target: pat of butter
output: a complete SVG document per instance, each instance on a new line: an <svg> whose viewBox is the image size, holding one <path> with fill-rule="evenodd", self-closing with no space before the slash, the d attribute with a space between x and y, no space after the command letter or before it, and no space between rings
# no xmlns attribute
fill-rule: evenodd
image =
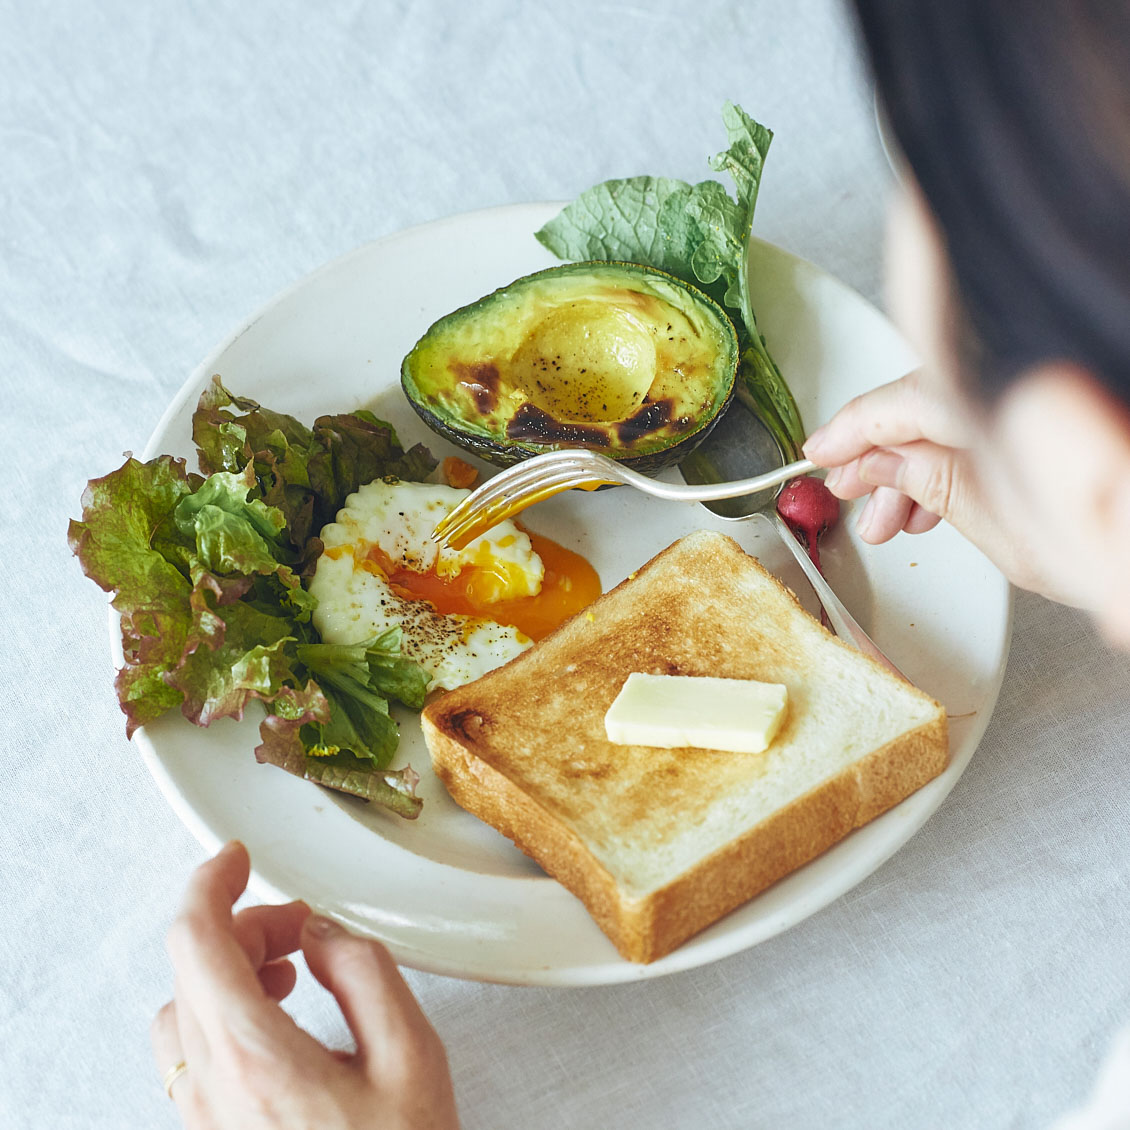
<svg viewBox="0 0 1130 1130"><path fill-rule="evenodd" d="M673 676L631 673L605 716L607 738L613 743L668 748L694 747L734 752L755 753L765 751L781 727L787 708L787 688L783 685L748 680L705 677Z"/></svg>

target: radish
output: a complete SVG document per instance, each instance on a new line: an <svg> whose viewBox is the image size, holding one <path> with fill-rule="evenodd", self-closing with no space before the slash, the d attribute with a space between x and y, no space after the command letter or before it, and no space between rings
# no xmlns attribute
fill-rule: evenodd
<svg viewBox="0 0 1130 1130"><path fill-rule="evenodd" d="M821 535L838 521L840 510L840 502L819 477L805 476L790 481L781 492L777 502L777 511L804 546L817 569L823 574L819 554L818 542Z"/></svg>

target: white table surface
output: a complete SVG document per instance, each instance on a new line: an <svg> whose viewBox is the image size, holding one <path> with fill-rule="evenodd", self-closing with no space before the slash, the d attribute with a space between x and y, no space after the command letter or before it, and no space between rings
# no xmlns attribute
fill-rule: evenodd
<svg viewBox="0 0 1130 1130"><path fill-rule="evenodd" d="M883 201L891 182L874 126L870 93L843 8L832 0L553 0L376 0L370 3L79 2L33 5L0 0L0 689L0 788L0 1127L150 1129L178 1124L149 1062L148 1020L170 991L162 938L188 872L204 855L167 807L130 744L112 690L104 598L69 555L64 534L85 482L141 448L163 408L199 359L247 314L323 261L400 227L491 204L569 197L604 178L650 171L699 180L723 139L718 110L728 97L776 129L756 230L879 300ZM1130 1018L1129 662L1106 653L1082 615L1021 595L1011 659L996 716L971 767L941 810L897 856L847 896L787 934L712 967L615 989L550 990L481 985L410 972L407 977L448 1045L466 1128L719 1127L1042 1127L1082 1098L1113 1032ZM343 1042L343 1025L306 975L292 1002L298 1018L327 1041Z"/></svg>

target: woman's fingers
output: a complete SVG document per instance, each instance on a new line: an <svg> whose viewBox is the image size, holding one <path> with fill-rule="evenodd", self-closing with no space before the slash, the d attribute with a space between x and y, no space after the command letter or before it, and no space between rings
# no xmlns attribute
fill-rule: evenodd
<svg viewBox="0 0 1130 1130"><path fill-rule="evenodd" d="M275 961L299 950L302 925L311 912L306 902L296 901L287 904L255 906L242 910L235 915L232 921L232 932L244 951L253 969L258 970L267 963Z"/></svg>
<svg viewBox="0 0 1130 1130"><path fill-rule="evenodd" d="M804 452L818 464L831 468L825 482L837 497L847 500L869 496L856 525L864 540L878 545L901 531L920 533L933 529L943 517L961 529L965 520L975 520L978 501L962 446L964 438L961 424L915 373L870 391L852 400L806 442Z"/></svg>
<svg viewBox="0 0 1130 1130"><path fill-rule="evenodd" d="M888 540L901 530L910 533L924 533L934 528L944 517L960 527L963 518L962 507L967 511L974 503L975 488L969 481L973 474L963 453L924 440L890 449L874 449L830 472L825 481L836 497L847 500L873 495L860 513L858 528L865 540L876 543ZM886 491L901 496L900 502Z"/></svg>
<svg viewBox="0 0 1130 1130"><path fill-rule="evenodd" d="M328 919L315 916L307 921L303 936L303 951L312 973L335 997L356 1042L359 1056L383 1078L402 1075L407 1059L426 1050L423 1045L434 1043L442 1053L442 1048L386 948L377 942L354 935Z"/></svg>
<svg viewBox="0 0 1130 1130"><path fill-rule="evenodd" d="M250 992L253 998L281 1001L293 990L297 976L293 964L282 958L298 949L302 925L311 911L304 902L249 908L231 916L231 906L245 888L249 867L246 852L241 845L231 845L194 874L182 911L170 931L169 944L177 974L177 998L182 1003L177 1013L182 1048L198 1062L207 1056L208 1040L200 1026L199 1013L216 1019L217 1009L207 1004L215 995L214 981L217 976L235 992Z"/></svg>
<svg viewBox="0 0 1130 1130"><path fill-rule="evenodd" d="M973 516L971 512L977 508L971 470L960 452L924 440L892 449L870 452L859 460L857 471L860 480L877 488L890 488L907 496L924 509L949 521L960 528Z"/></svg>
<svg viewBox="0 0 1130 1130"><path fill-rule="evenodd" d="M293 991L297 980L297 972L293 963L286 958L263 965L259 971L259 981L265 993L276 1002L281 1002Z"/></svg>
<svg viewBox="0 0 1130 1130"><path fill-rule="evenodd" d="M150 1032L154 1061L158 1075L169 1095L184 1113L196 1100L191 1070L177 1070L183 1066L187 1069L187 1056L182 1044L176 1006L173 1001L169 1001L159 1010L151 1024Z"/></svg>
<svg viewBox="0 0 1130 1130"><path fill-rule="evenodd" d="M265 1018L265 1010L274 1008L233 929L232 907L246 886L250 867L246 849L240 844L228 844L217 856L200 866L189 881L182 909L169 930L167 945L177 979L177 1001L188 1006L206 1036L226 1030L229 1019Z"/></svg>
<svg viewBox="0 0 1130 1130"><path fill-rule="evenodd" d="M861 537L875 545L888 540L901 530L913 533L928 532L943 518L970 536L983 524L983 507L963 453L924 440L894 448L869 452L854 463L850 475L843 476L850 487L868 487L873 493L860 516L858 527Z"/></svg>
<svg viewBox="0 0 1130 1130"><path fill-rule="evenodd" d="M922 413L917 381L912 375L869 391L851 400L824 426L812 434L803 446L805 454L819 464L830 467L843 465L871 449L910 441L923 437Z"/></svg>
<svg viewBox="0 0 1130 1130"><path fill-rule="evenodd" d="M150 1033L155 1065L162 1078L168 1070L185 1059L177 1024L175 1002L169 1001L157 1012L150 1026Z"/></svg>
<svg viewBox="0 0 1130 1130"><path fill-rule="evenodd" d="M962 446L966 441L963 428L953 412L934 395L915 372L900 379L867 392L849 402L824 426L812 434L803 446L805 455L823 467L841 467L873 449L893 446L924 440L948 446Z"/></svg>
<svg viewBox="0 0 1130 1130"><path fill-rule="evenodd" d="M853 500L869 494L873 489L873 484L865 482L859 477L859 460L855 459L848 463L834 468L829 471L825 479L825 484L832 493L842 500Z"/></svg>
<svg viewBox="0 0 1130 1130"><path fill-rule="evenodd" d="M942 520L941 516L930 511L915 503L911 508L910 513L903 528L905 532L912 534L919 534L928 532L936 527Z"/></svg>
<svg viewBox="0 0 1130 1130"><path fill-rule="evenodd" d="M376 942L356 937L330 920L316 916L308 919L303 936L303 948L310 970L334 996L354 1036L359 1051L353 1061L378 1088L391 1098L399 1117L398 1126L458 1126L458 1119L448 1063L443 1044L420 1008L385 947Z"/></svg>
<svg viewBox="0 0 1130 1130"><path fill-rule="evenodd" d="M232 909L247 881L250 863L242 846L231 845L192 875L182 910L170 932L169 947L176 971L174 1000L160 1011L152 1026L153 1055L162 1078L168 1080L186 1126L260 1127L329 1125L458 1126L454 1100L444 1049L388 954L380 944L358 938L325 919L314 919L304 904L250 908L233 916ZM332 1053L299 1027L277 1003L293 989L297 971L287 955L301 943L312 971L334 995L356 1039L359 1054ZM167 1074L183 1061L187 1072Z"/></svg>
<svg viewBox="0 0 1130 1130"><path fill-rule="evenodd" d="M880 544L889 540L904 529L914 501L895 489L880 487L873 490L871 495L860 514L857 524L859 535L870 544Z"/></svg>
<svg viewBox="0 0 1130 1130"><path fill-rule="evenodd" d="M1001 520L992 500L982 486L975 466L967 453L920 441L888 450L871 452L859 460L857 470L861 481L873 483L876 495L881 491L895 491L914 501L917 507L905 515L903 528L911 532L925 532L943 518L978 547L1015 583L1025 588L1046 591L1045 583L1034 567L1034 556L1021 532ZM879 532L887 534L892 520L889 516ZM883 540L860 530L867 541Z"/></svg>

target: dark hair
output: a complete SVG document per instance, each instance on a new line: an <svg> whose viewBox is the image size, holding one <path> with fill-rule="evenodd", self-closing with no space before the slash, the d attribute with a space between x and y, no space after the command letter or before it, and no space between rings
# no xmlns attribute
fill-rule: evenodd
<svg viewBox="0 0 1130 1130"><path fill-rule="evenodd" d="M998 392L1022 369L1045 360L1071 360L1088 368L1123 400L1130 402L1130 5L1115 0L856 0L856 9L882 103L894 135L938 223L959 291L957 299L976 337L977 378L988 396Z"/></svg>

